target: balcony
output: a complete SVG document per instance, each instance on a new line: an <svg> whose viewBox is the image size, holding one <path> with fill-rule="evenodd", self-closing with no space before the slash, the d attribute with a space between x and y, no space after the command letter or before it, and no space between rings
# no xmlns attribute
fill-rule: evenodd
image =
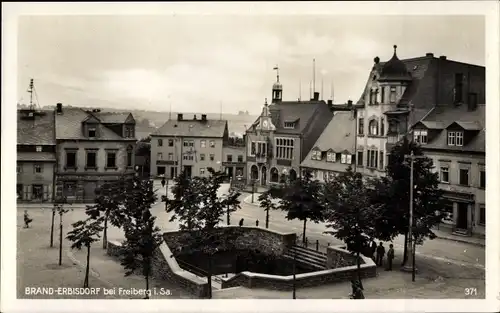
<svg viewBox="0 0 500 313"><path fill-rule="evenodd" d="M255 157L256 162L259 163L267 163L268 159L268 156L264 154L257 154Z"/></svg>

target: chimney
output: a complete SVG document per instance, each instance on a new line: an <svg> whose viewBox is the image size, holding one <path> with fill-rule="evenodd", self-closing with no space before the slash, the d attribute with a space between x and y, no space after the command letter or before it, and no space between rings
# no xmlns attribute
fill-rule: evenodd
<svg viewBox="0 0 500 313"><path fill-rule="evenodd" d="M56 113L58 114L62 114L62 103L57 103L56 108Z"/></svg>
<svg viewBox="0 0 500 313"><path fill-rule="evenodd" d="M197 118L196 114L194 114L193 119L193 120L197 120Z"/></svg>
<svg viewBox="0 0 500 313"><path fill-rule="evenodd" d="M183 119L183 114L182 113L178 113L177 118L178 121L182 121Z"/></svg>
<svg viewBox="0 0 500 313"><path fill-rule="evenodd" d="M443 55L444 56L440 56L439 59L442 60L447 60L447 57Z"/></svg>
<svg viewBox="0 0 500 313"><path fill-rule="evenodd" d="M327 104L330 105L334 104L333 103L333 102L330 98L328 101L327 99Z"/></svg>
<svg viewBox="0 0 500 313"><path fill-rule="evenodd" d="M314 92L314 95L312 100L317 101L319 101L319 97L320 93L318 92Z"/></svg>
<svg viewBox="0 0 500 313"><path fill-rule="evenodd" d="M374 63L377 64L380 62L380 59L377 55L374 59Z"/></svg>
<svg viewBox="0 0 500 313"><path fill-rule="evenodd" d="M426 57L434 57L434 54L432 53L426 53Z"/></svg>
<svg viewBox="0 0 500 313"><path fill-rule="evenodd" d="M352 100L348 100L347 103L347 105L348 107L352 107L353 103Z"/></svg>
<svg viewBox="0 0 500 313"><path fill-rule="evenodd" d="M201 119L203 121L207 121L207 115L206 114L202 114Z"/></svg>

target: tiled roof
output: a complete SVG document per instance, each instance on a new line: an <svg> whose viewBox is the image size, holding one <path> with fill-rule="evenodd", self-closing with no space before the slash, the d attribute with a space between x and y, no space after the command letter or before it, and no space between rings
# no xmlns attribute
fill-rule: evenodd
<svg viewBox="0 0 500 313"><path fill-rule="evenodd" d="M125 123L125 122L130 115L130 113L122 112L98 112L94 113L91 113L95 116L103 123L108 124L114 123L121 124Z"/></svg>
<svg viewBox="0 0 500 313"><path fill-rule="evenodd" d="M208 120L204 121L198 120L184 120L180 121L176 120L170 120L153 133L152 132L151 136L174 136L187 137L191 136L195 137L199 137L222 138L227 127L227 120Z"/></svg>
<svg viewBox="0 0 500 313"><path fill-rule="evenodd" d="M17 118L17 144L24 145L55 145L55 136L54 115L54 111L42 111L46 115L40 116L35 116L35 120L28 120L21 118L23 115L18 109Z"/></svg>
<svg viewBox="0 0 500 313"><path fill-rule="evenodd" d="M55 153L47 152L18 152L17 155L17 161L54 161L56 160Z"/></svg>
<svg viewBox="0 0 500 313"><path fill-rule="evenodd" d="M63 114L56 114L56 125L55 129L56 133L56 139L70 139L87 140L83 133L82 122L90 116L94 115L96 113L89 113L80 108L72 107L63 107ZM123 140L125 139L103 125L98 123L97 127L97 131L99 134L99 140Z"/></svg>
<svg viewBox="0 0 500 313"><path fill-rule="evenodd" d="M470 112L465 104L458 106L450 104L452 105L442 105L435 107L435 109L421 121L422 124L431 123L442 125L438 134L433 140L421 147L425 148L454 150L459 151L466 151L485 152L485 105L479 105L476 110L471 111ZM466 130L473 131L477 131L474 137L463 146L447 146L447 133L445 129L454 123Z"/></svg>
<svg viewBox="0 0 500 313"><path fill-rule="evenodd" d="M352 117L352 112L347 112L339 111L334 113L334 115L332 119L321 135L308 153L308 154L300 166L304 167L336 171L343 171L347 168L347 164L341 164L340 161L336 162L326 162L326 158L320 161L311 159L312 151L318 149L323 152L332 151L336 153L342 153L346 151L352 154L355 153L354 145L355 123Z"/></svg>
<svg viewBox="0 0 500 313"><path fill-rule="evenodd" d="M328 104L324 101L283 101L278 104L274 104L269 106L273 122L276 127L276 133L289 134L301 134L310 124L314 115L323 105L329 113ZM297 125L295 129L288 129L284 128L284 121L297 121Z"/></svg>
<svg viewBox="0 0 500 313"><path fill-rule="evenodd" d="M434 121L424 121L426 120L420 122L427 128L430 129L443 129L447 126L442 122Z"/></svg>

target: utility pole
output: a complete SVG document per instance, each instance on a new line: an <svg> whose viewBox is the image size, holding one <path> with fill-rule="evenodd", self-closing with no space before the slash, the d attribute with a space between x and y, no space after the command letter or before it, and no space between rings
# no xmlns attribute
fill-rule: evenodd
<svg viewBox="0 0 500 313"><path fill-rule="evenodd" d="M293 291L292 298L295 299L296 299L296 251L295 247L292 248L294 249L293 256L293 279L292 283Z"/></svg>
<svg viewBox="0 0 500 313"><path fill-rule="evenodd" d="M420 159L427 158L424 156L415 156L412 150L410 155L405 155L405 159L410 159L410 191L409 214L409 222L408 237L407 262L402 270L408 272L412 271L412 281L415 282L415 274L417 270L415 266L415 251L416 245L412 243L414 242L413 237L413 220L414 184L414 159Z"/></svg>
<svg viewBox="0 0 500 313"><path fill-rule="evenodd" d="M353 170L355 174L357 170L358 159L357 148L357 109L353 103L353 105L351 109L353 117L354 123L354 159Z"/></svg>

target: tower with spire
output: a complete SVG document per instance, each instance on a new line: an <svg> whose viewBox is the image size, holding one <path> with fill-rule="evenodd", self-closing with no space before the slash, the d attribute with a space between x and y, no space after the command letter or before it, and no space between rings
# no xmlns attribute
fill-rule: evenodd
<svg viewBox="0 0 500 313"><path fill-rule="evenodd" d="M277 64L274 68L277 72L277 79L272 88L272 103L275 104L279 103L282 101L282 97L283 87L279 79L279 68Z"/></svg>

